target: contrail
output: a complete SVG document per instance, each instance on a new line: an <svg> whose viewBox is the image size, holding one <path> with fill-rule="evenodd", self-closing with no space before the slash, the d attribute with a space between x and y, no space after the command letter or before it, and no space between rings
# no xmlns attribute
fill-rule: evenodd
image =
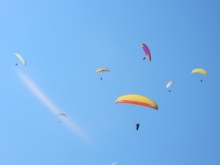
<svg viewBox="0 0 220 165"><path fill-rule="evenodd" d="M25 74L20 71L17 71L18 74L21 79L25 85L29 88L31 92L33 92L42 103L47 106L50 111L56 115L60 113L64 113L46 96L28 77ZM62 121L68 126L79 136L85 140L88 141L88 136L77 124L72 121L67 117L62 117Z"/></svg>

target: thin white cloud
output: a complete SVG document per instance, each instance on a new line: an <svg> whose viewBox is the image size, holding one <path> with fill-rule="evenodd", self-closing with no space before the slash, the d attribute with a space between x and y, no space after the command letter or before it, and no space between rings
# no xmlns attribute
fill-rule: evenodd
<svg viewBox="0 0 220 165"><path fill-rule="evenodd" d="M61 109L60 109L44 94L33 81L30 80L25 74L20 71L16 71L23 82L38 99L55 115L60 114L58 113L63 113ZM74 132L75 133L82 138L87 141L89 140L88 137L88 135L74 122L68 117L60 117L60 118L62 121L63 122L73 130Z"/></svg>

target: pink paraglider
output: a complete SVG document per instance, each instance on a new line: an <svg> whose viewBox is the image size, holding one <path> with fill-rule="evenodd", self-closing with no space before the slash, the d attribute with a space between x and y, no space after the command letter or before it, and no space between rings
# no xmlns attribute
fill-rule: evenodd
<svg viewBox="0 0 220 165"><path fill-rule="evenodd" d="M145 53L148 60L151 61L151 54L149 49L145 44L141 44L141 46L143 49ZM144 57L144 59L145 59L145 58Z"/></svg>

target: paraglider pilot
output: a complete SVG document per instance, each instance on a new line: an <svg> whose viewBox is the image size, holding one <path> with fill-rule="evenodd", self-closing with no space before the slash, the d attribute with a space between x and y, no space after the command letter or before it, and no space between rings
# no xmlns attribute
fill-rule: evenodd
<svg viewBox="0 0 220 165"><path fill-rule="evenodd" d="M136 125L136 130L138 131L140 125L139 124L138 122Z"/></svg>

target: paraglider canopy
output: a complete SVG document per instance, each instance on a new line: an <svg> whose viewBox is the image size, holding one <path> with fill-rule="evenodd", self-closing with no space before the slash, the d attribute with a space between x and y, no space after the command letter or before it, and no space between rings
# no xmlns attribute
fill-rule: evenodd
<svg viewBox="0 0 220 165"><path fill-rule="evenodd" d="M15 52L14 51L15 56L21 61L24 66L26 66L26 62L23 57L19 54Z"/></svg>
<svg viewBox="0 0 220 165"><path fill-rule="evenodd" d="M63 113L58 113L60 114L55 115L60 118L65 117L66 119L67 116ZM61 122L60 120L59 122Z"/></svg>
<svg viewBox="0 0 220 165"><path fill-rule="evenodd" d="M207 76L208 74L209 73L205 70L200 68L197 68L191 71L193 72L190 73L194 74L192 73L199 73L203 74Z"/></svg>
<svg viewBox="0 0 220 165"><path fill-rule="evenodd" d="M110 70L106 68L100 68L95 71L96 73L101 72L110 72Z"/></svg>
<svg viewBox="0 0 220 165"><path fill-rule="evenodd" d="M63 116L67 117L64 113L60 113L55 116Z"/></svg>
<svg viewBox="0 0 220 165"><path fill-rule="evenodd" d="M149 48L148 49L147 45L143 44L141 44L141 46L143 49L148 60L151 61L151 54Z"/></svg>
<svg viewBox="0 0 220 165"><path fill-rule="evenodd" d="M166 84L166 88L167 88L173 84L174 82L175 81L170 81Z"/></svg>
<svg viewBox="0 0 220 165"><path fill-rule="evenodd" d="M151 99L144 96L139 95L135 94L127 94L129 95L125 95L118 97L116 101L115 100L115 104L123 103L126 104L133 104L147 107L152 108L156 110L158 110L158 106L157 103L152 100Z"/></svg>

